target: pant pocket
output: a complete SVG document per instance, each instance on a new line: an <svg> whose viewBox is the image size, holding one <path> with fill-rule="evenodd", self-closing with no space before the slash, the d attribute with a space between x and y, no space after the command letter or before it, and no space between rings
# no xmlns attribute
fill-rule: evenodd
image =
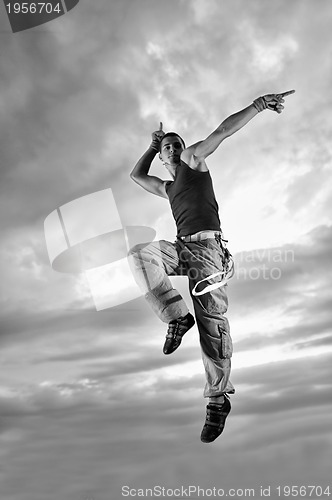
<svg viewBox="0 0 332 500"><path fill-rule="evenodd" d="M221 358L224 359L228 359L232 357L233 349L233 345L231 337L229 332L224 329L222 325L218 325L218 328L220 336L221 341L220 345L221 353Z"/></svg>

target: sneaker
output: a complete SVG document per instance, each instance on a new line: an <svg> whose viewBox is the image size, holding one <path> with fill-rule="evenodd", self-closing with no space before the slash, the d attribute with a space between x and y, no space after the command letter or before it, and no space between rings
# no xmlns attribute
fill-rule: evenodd
<svg viewBox="0 0 332 500"><path fill-rule="evenodd" d="M213 403L208 404L206 408L207 411L206 416L206 420L202 430L201 437L201 441L205 443L209 443L214 441L223 431L226 419L231 410L231 404L229 398L225 393L225 402L221 405L217 405Z"/></svg>
<svg viewBox="0 0 332 500"><path fill-rule="evenodd" d="M166 336L166 340L163 349L163 354L171 354L180 346L183 336L195 323L194 317L189 313L186 316L170 322L168 326L168 331Z"/></svg>

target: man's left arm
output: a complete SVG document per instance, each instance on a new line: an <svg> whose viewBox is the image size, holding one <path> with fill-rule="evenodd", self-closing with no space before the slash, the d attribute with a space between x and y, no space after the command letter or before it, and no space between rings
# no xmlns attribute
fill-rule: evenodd
<svg viewBox="0 0 332 500"><path fill-rule="evenodd" d="M236 113L231 115L222 122L206 139L191 146L182 153L182 159L187 163L191 162L192 157L199 161L204 159L213 153L219 146L223 140L232 135L243 127L255 116L260 112L266 109L272 110L280 114L284 108L282 104L284 101L284 97L294 93L296 90L292 90L278 94L269 94L255 99L253 103L247 107Z"/></svg>

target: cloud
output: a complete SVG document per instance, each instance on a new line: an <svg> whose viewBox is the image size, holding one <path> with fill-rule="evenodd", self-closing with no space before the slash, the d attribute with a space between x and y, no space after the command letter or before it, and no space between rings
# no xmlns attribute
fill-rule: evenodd
<svg viewBox="0 0 332 500"><path fill-rule="evenodd" d="M234 255L236 272L235 277L231 283L234 295L234 300L240 301L240 309L242 304L248 310L252 307L254 302L259 303L263 306L267 304L271 306L276 304L278 297L287 297L289 305L285 307L290 311L294 310L292 301L299 302L306 299L307 294L312 293L312 300L318 307L321 300L324 309L329 292L325 289L326 278L330 271L331 259L329 250L331 242L331 226L321 226L302 237L302 241L268 249L258 249Z"/></svg>
<svg viewBox="0 0 332 500"><path fill-rule="evenodd" d="M79 396L74 397L77 406L68 405L68 397L63 387L58 388L59 396L55 397L56 388L44 388L31 399L43 411L34 417L21 420L17 440L7 441L6 446L7 455L15 465L15 473L7 467L4 492L16 493L18 499L23 498L14 482L17 472L22 477L30 477L24 492L24 499L52 497L51 488L58 484L57 493L101 495L118 496L122 485L127 484L134 488L149 487L159 484L174 488L180 485L196 484L202 487L258 487L262 484L287 484L291 477L299 482L305 469L311 481L321 479L325 484L328 465L329 446L324 437L329 431L330 402L328 396L330 389L328 379L331 355L319 358L277 363L238 371L236 375L239 391L232 399L233 405L223 436L214 444L207 447L199 442L199 433L203 422L204 408L198 399L177 390L175 385L162 385L157 395L137 394L108 404L94 401L93 406L87 406L89 389L84 392L85 404L81 406ZM229 458L223 463L222 472L217 459L221 451ZM203 457L205 465L203 472L200 465ZM244 460L236 460L240 452Z"/></svg>

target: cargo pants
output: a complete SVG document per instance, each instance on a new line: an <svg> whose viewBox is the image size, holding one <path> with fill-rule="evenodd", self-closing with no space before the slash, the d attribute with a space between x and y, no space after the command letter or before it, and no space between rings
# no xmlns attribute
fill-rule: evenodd
<svg viewBox="0 0 332 500"><path fill-rule="evenodd" d="M202 295L195 296L191 293L197 282L223 269L225 258L225 252L220 241L217 237L193 242L184 242L179 238L173 243L163 240L145 244L135 245L128 253L129 263L135 279L149 305L161 320L166 323L184 316L189 312L186 303L177 290L173 288L169 276L189 276L189 288L193 303L197 327L199 332L201 351L206 377L206 382L203 397L219 396L225 393L234 393L235 389L230 381L231 359L233 349L228 320L225 316L228 307L227 284Z"/></svg>

